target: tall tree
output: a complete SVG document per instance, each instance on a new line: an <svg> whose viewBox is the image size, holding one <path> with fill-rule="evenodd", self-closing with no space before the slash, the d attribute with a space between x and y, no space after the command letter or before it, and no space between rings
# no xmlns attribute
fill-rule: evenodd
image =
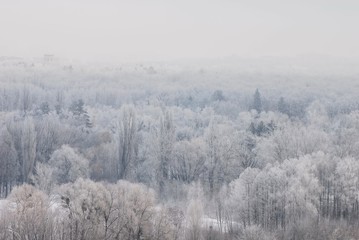
<svg viewBox="0 0 359 240"><path fill-rule="evenodd" d="M133 177L133 172L135 165L136 157L135 155L137 146L137 131L136 116L135 111L133 106L123 106L121 110L122 118L119 123L118 133L119 149L119 158L118 165L117 169L118 179L128 179Z"/></svg>
<svg viewBox="0 0 359 240"><path fill-rule="evenodd" d="M208 127L205 132L204 136L206 144L207 155L205 165L206 171L205 178L205 182L208 187L210 196L213 197L215 193L219 191L222 185L230 179L233 178L232 173L236 171L237 160L236 151L236 147L233 140L228 136L236 136L236 132L232 127L225 124L216 123L216 121L212 119Z"/></svg>
<svg viewBox="0 0 359 240"><path fill-rule="evenodd" d="M36 145L37 147L36 132L34 122L32 117L26 117L22 120L11 119L7 124L7 129L13 140L14 146L16 150L20 169L19 182L23 183L28 181L28 177L30 176L34 169L36 158Z"/></svg>
<svg viewBox="0 0 359 240"><path fill-rule="evenodd" d="M35 164L36 156L36 135L35 126L32 118L25 118L22 128L22 132L21 145L22 152L21 154L23 162L23 182L27 182L29 176L32 172L34 168Z"/></svg>
<svg viewBox="0 0 359 240"><path fill-rule="evenodd" d="M12 186L16 184L17 178L19 175L19 164L17 160L17 154L12 137L5 127L0 133L0 167L0 197L6 197L12 189Z"/></svg>
<svg viewBox="0 0 359 240"><path fill-rule="evenodd" d="M284 97L280 97L279 102L278 100L277 108L279 112L285 114L289 115L290 114L289 107L286 101L285 101Z"/></svg>
<svg viewBox="0 0 359 240"><path fill-rule="evenodd" d="M175 141L175 128L173 122L172 115L170 112L166 111L163 115L160 120L160 126L158 138L159 144L159 153L158 180L160 194L164 193L165 184L168 180L170 175L169 162L170 164L171 155L173 150L173 146Z"/></svg>
<svg viewBox="0 0 359 240"><path fill-rule="evenodd" d="M261 95L258 89L259 88L257 88L254 94L253 98L253 102L251 108L252 109L256 110L259 113L261 113L263 109L262 108L262 104Z"/></svg>

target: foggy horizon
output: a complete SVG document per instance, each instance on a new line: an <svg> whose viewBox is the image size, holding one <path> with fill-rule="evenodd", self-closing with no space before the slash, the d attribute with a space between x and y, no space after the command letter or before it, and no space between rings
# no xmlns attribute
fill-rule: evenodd
<svg viewBox="0 0 359 240"><path fill-rule="evenodd" d="M359 3L352 1L293 1L286 3L279 1L216 1L170 1L157 0L149 2L143 1L80 1L50 1L38 0L29 2L21 0L11 1L1 2L0 15L0 26L3 32L0 47L0 56L38 57L49 54L68 59L132 62L153 61L167 61L189 59L213 59L234 56L245 58L313 56L328 56L355 59L359 58L358 42L359 32L355 26L359 19Z"/></svg>

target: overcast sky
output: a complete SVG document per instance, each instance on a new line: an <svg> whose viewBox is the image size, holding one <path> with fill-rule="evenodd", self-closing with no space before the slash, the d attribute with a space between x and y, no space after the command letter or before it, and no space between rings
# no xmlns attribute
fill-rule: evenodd
<svg viewBox="0 0 359 240"><path fill-rule="evenodd" d="M0 0L0 56L21 56L28 57L52 54L62 57L88 59L112 59L122 61L168 60L188 58L211 58L235 55L240 56L289 56L313 54L353 57L359 57L359 1L335 0L214 0L68 0Z"/></svg>

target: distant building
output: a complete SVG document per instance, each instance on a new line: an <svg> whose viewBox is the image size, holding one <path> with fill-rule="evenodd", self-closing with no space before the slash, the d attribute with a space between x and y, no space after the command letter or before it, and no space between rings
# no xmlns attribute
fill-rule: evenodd
<svg viewBox="0 0 359 240"><path fill-rule="evenodd" d="M45 54L44 57L44 63L50 63L54 61L54 55L50 54Z"/></svg>

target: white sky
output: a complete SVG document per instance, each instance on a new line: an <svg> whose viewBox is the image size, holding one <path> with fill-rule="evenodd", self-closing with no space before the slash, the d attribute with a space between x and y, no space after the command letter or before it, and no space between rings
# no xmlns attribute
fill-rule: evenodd
<svg viewBox="0 0 359 240"><path fill-rule="evenodd" d="M0 56L21 56L25 57L40 56L49 53L62 57L88 59L101 59L126 61L169 60L187 58L212 58L232 55L243 56L290 56L308 54L315 54L350 57L359 57L359 1L339 0L192 0L0 0Z"/></svg>

